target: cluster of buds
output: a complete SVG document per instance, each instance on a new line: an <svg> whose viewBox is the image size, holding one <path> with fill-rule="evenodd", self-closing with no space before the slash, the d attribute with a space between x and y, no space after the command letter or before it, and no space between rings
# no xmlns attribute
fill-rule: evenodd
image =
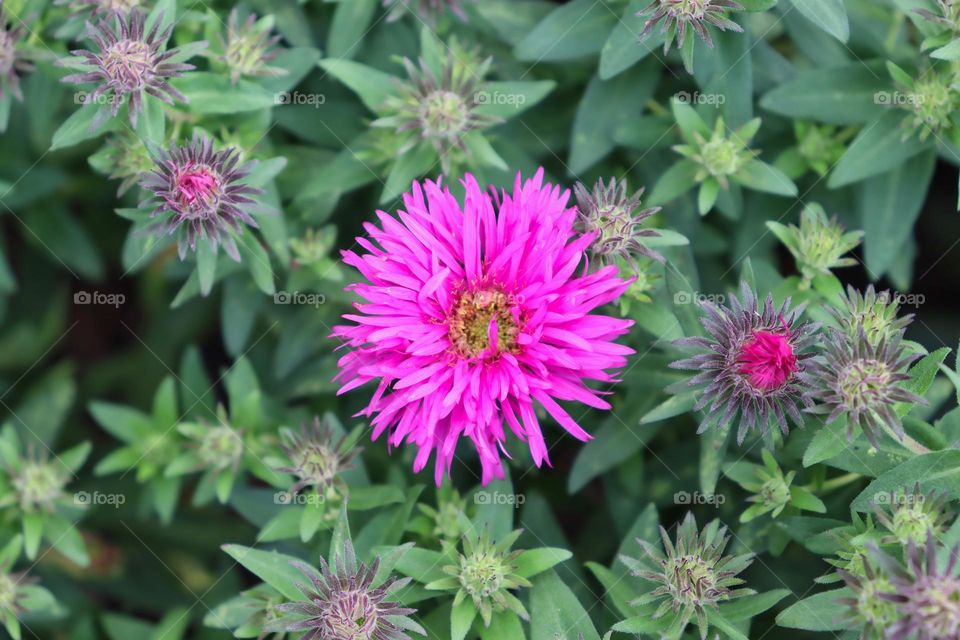
<svg viewBox="0 0 960 640"><path fill-rule="evenodd" d="M641 33L641 39L647 37L658 23L663 22L662 30L666 35L664 51L668 52L675 39L679 47L683 48L688 30L693 30L710 49L714 46L708 27L712 26L724 31L729 30L742 33L740 25L726 17L729 11L742 11L744 7L733 0L657 0L636 14L640 16L653 12L652 16L647 20Z"/></svg>
<svg viewBox="0 0 960 640"><path fill-rule="evenodd" d="M856 265L856 259L844 256L859 245L864 234L861 230L847 232L834 216L831 220L820 205L812 203L805 207L801 214L799 227L794 225L785 226L773 221L766 223L772 232L781 240L793 256L803 278L801 288L808 288L813 279L821 275L829 275L833 269Z"/></svg>
<svg viewBox="0 0 960 640"><path fill-rule="evenodd" d="M493 58L481 59L477 50L466 50L454 40L437 68L423 59L416 64L408 58L403 61L408 77L407 81L400 83L399 91L386 99L381 111L382 115L372 125L395 130L402 140L396 154L406 154L423 141L431 146L439 157L443 173L450 173L457 153L465 157L468 151L464 137L472 131L481 130L501 121L499 118L482 113L477 97Z"/></svg>
<svg viewBox="0 0 960 640"><path fill-rule="evenodd" d="M874 543L869 543L869 561L862 577L843 571L838 572L854 595L839 602L848 606L846 620L850 627L860 626L864 638L881 637L892 640L944 640L960 637L960 575L957 565L960 554L960 545L945 549L931 529L921 544L909 539L903 554L903 562L884 551Z"/></svg>
<svg viewBox="0 0 960 640"><path fill-rule="evenodd" d="M701 321L708 335L680 339L675 345L699 348L703 353L671 363L671 367L698 371L687 383L701 392L693 409L707 412L700 431L714 425L723 427L739 416L738 443L755 427L765 434L772 419L787 434L787 415L798 426L804 425L800 410L825 416L827 424L846 415L849 438L859 429L876 448L881 430L902 441L905 435L896 405L903 403L923 403L923 399L905 387L908 368L920 355L908 350L902 338L910 317L898 318L889 292L877 294L870 288L865 296L851 289L841 309L832 310L836 326L822 327L799 320L803 309L792 309L789 299L776 309L770 296L760 308L754 290L744 283L740 300L733 296L730 306L719 306L704 300L700 305L706 316Z"/></svg>
<svg viewBox="0 0 960 640"><path fill-rule="evenodd" d="M222 53L218 57L229 68L231 80L235 85L241 77L249 76L256 77L273 77L285 75L289 72L282 68L269 65L281 52L275 47L282 37L278 35L270 35L274 25L274 16L267 16L258 20L256 14L250 14L243 22L236 7L229 13L226 36L221 38Z"/></svg>
<svg viewBox="0 0 960 640"><path fill-rule="evenodd" d="M631 603L636 606L661 601L653 616L655 620L669 615L673 617L669 628L675 631L677 638L695 617L701 640L706 640L708 633L707 610L718 608L720 603L754 593L752 589L740 587L745 582L737 575L751 564L754 554L731 556L724 553L729 540L726 528L715 520L699 531L693 513L688 513L678 528L674 543L664 528L660 527L663 551L641 539L637 539L646 557L640 561L625 556L624 561L635 568L632 574L657 585L655 589Z"/></svg>

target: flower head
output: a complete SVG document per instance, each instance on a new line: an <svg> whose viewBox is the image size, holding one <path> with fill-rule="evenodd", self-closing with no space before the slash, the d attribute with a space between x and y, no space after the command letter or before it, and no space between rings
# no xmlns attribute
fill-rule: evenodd
<svg viewBox="0 0 960 640"><path fill-rule="evenodd" d="M721 427L727 425L739 414L738 442L742 442L747 432L756 428L765 433L772 418L785 434L788 429L786 415L799 427L804 423L798 407L802 400L800 376L812 354L806 351L815 340L816 325L799 321L803 308L791 308L789 298L777 310L770 295L759 309L756 293L744 282L741 287L741 299L732 296L730 306L717 306L710 302L700 303L706 315L701 321L709 336L680 339L676 344L702 348L708 352L672 363L671 368L701 371L687 383L703 390L693 410L707 409L708 415L700 427L701 432L713 424Z"/></svg>
<svg viewBox="0 0 960 640"><path fill-rule="evenodd" d="M477 52L465 50L445 56L439 73L422 58L417 66L406 57L403 61L409 79L401 85L399 93L388 97L383 106L384 116L373 122L374 126L395 128L406 140L399 149L400 154L406 153L422 141L431 145L439 156L443 173L450 173L453 162L452 152L468 153L463 138L470 131L484 129L503 120L499 118L482 114L477 108L481 82L489 69L492 59L480 60ZM461 47L454 42L450 46L455 51Z"/></svg>
<svg viewBox="0 0 960 640"><path fill-rule="evenodd" d="M277 471L294 474L298 479L295 485L289 490L294 495L309 486L315 487L321 494L335 485L341 472L352 469L352 461L362 450L356 447L345 452L346 437L342 437L339 441L335 441L330 423L316 415L310 424L304 423L297 432L284 428L280 433L281 447L290 462L289 466L277 468Z"/></svg>
<svg viewBox="0 0 960 640"><path fill-rule="evenodd" d="M785 227L776 223L768 223L794 257L807 286L818 275L829 275L832 269L856 265L857 260L843 256L859 245L863 235L863 231L847 232L836 218L828 218L823 208L817 204L810 204L802 210L799 227L791 225Z"/></svg>
<svg viewBox="0 0 960 640"><path fill-rule="evenodd" d="M864 558L862 575L856 575L844 570L837 570L840 576L853 593L851 597L837 599L837 603L848 606L844 616L844 621L852 626L862 626L861 640L880 640L885 630L898 619L897 606L886 598L895 592L894 587L883 571L875 567L872 561Z"/></svg>
<svg viewBox="0 0 960 640"><path fill-rule="evenodd" d="M56 502L64 496L64 489L70 478L68 470L64 465L57 461L52 461L44 457L29 455L16 467L9 469L15 496L21 509L25 512L36 512L42 510L50 512L54 510Z"/></svg>
<svg viewBox="0 0 960 640"><path fill-rule="evenodd" d="M162 20L158 18L150 30L145 32L145 14L137 9L123 15L115 14L101 20L94 26L88 24L88 35L97 45L98 53L87 50L77 50L70 52L83 60L78 61L74 58L61 59L57 64L61 66L76 66L84 72L63 77L62 82L77 84L99 83L98 87L88 96L88 102L96 104L104 97L112 107L112 115L116 116L122 104L127 101L130 122L135 125L137 114L142 108L145 93L172 105L175 100L186 102L187 98L169 84L169 80L181 76L183 72L193 69L194 65L173 61L181 54L179 49L163 50L172 31L172 24L160 31ZM106 111L101 111L91 126L96 128L106 116Z"/></svg>
<svg viewBox="0 0 960 640"><path fill-rule="evenodd" d="M585 381L614 382L608 370L622 368L631 349L613 342L633 325L631 321L590 313L621 295L631 283L617 278L615 265L576 275L592 238L575 233L576 209L567 206L569 193L544 182L542 169L531 180L516 179L513 193L484 193L471 175L464 177L464 205L438 183L415 184L397 218L378 211L382 229L368 223L369 238L357 239L367 253L344 252L344 262L358 269L367 280L350 287L363 301L354 305L358 313L343 316L354 324L334 327L333 334L351 349L339 362L342 393L374 380L378 387L363 414L373 416L374 439L388 429L390 445L397 446L405 440L420 448L413 467L419 472L436 450L436 482L449 471L460 436L470 438L481 459L483 483L503 475L499 451L505 450L506 428L528 445L536 466L548 461L547 448L534 407L538 404L575 438L586 441L590 437L556 401L577 401L599 409L611 408Z"/></svg>
<svg viewBox="0 0 960 640"><path fill-rule="evenodd" d="M929 533L940 535L952 517L945 508L948 501L948 496L931 491L925 495L921 492L919 481L909 493L903 488L891 493L878 496L884 498L884 502L891 505L889 512L881 508L881 501L873 505L877 520L892 534L882 539L883 543L897 543L905 546L911 542L919 545L925 542Z"/></svg>
<svg viewBox="0 0 960 640"><path fill-rule="evenodd" d="M229 13L226 38L222 42L223 52L221 59L230 70L231 80L235 85L242 76L271 77L287 75L287 69L268 66L278 56L280 51L274 47L282 38L278 35L270 36L273 25L273 16L268 16L258 21L256 14L251 14L241 23L239 11L235 6Z"/></svg>
<svg viewBox="0 0 960 640"><path fill-rule="evenodd" d="M532 586L527 579L517 574L516 561L522 551L509 551L512 545L520 534L520 530L514 531L500 541L490 541L489 532L485 528L478 536L464 535L462 539L463 552L456 555L458 559L456 564L443 566L443 571L453 579L443 579L427 585L426 589L451 589L456 591L454 606L470 597L486 626L490 625L493 613L508 610L512 611L525 620L530 619L524 605L509 591ZM452 555L453 550L448 548Z"/></svg>
<svg viewBox="0 0 960 640"><path fill-rule="evenodd" d="M861 329L858 338L853 338L831 328L825 340L825 351L812 360L802 379L809 385L803 397L816 404L807 410L813 413L827 414L826 423L830 423L846 413L848 437L852 437L856 427L862 430L872 445L878 446L877 430L882 428L903 436L902 423L895 410L895 405L900 402L923 403L922 398L901 386L909 377L905 371L920 354L906 354L899 335L872 344Z"/></svg>
<svg viewBox="0 0 960 640"><path fill-rule="evenodd" d="M383 0L383 5L388 8L388 21L394 21L398 19L406 12L412 12L429 24L435 24L437 18L448 11L466 22L467 17L463 10L460 0Z"/></svg>
<svg viewBox="0 0 960 640"><path fill-rule="evenodd" d="M807 165L821 177L825 177L837 163L846 151L846 142L854 133L856 129L848 128L838 131L838 127L830 125L821 125L805 121L796 121L794 125L795 136L798 142L797 151Z"/></svg>
<svg viewBox="0 0 960 640"><path fill-rule="evenodd" d="M178 233L178 248L181 259L185 257L187 250L196 251L198 238L206 240L215 248L221 245L234 260L239 261L240 257L233 236L242 229L241 222L254 228L259 226L246 209L256 202L249 197L263 191L244 182L254 166L254 162L240 163L238 149L231 147L215 152L212 137L196 132L191 142L181 146L175 144L159 158L154 169L142 177L141 186L152 193L154 201L146 201L140 206L154 206L153 216L166 217L154 227L162 233Z"/></svg>
<svg viewBox="0 0 960 640"><path fill-rule="evenodd" d="M299 561L292 563L311 581L310 585L297 585L309 601L276 605L276 609L287 615L267 625L270 631L304 632L301 640L409 640L408 630L425 636L425 631L409 617L416 609L403 607L397 602L387 599L410 583L410 577L399 580L392 577L374 587L380 563L379 557L369 565L358 563L352 544L348 539L332 568L322 556L320 560L320 572Z"/></svg>
<svg viewBox="0 0 960 640"><path fill-rule="evenodd" d="M633 571L633 575L658 585L655 589L632 603L636 605L663 600L652 618L658 619L670 612L677 616L672 628L682 631L695 616L701 638L706 639L708 627L706 609L711 608L717 609L719 603L754 593L750 588L735 588L745 582L736 575L752 563L753 553L736 556L723 555L729 539L726 528L715 521L699 532L694 515L689 511L677 531L675 544L671 541L666 530L660 526L663 553L645 540L637 539L645 554L646 564L634 563L644 567Z"/></svg>
<svg viewBox="0 0 960 640"><path fill-rule="evenodd" d="M28 61L23 53L18 49L18 45L24 37L25 29L22 24L13 27L5 11L1 0L0 2L0 99L9 90L17 100L22 101L23 97L20 85L20 75L33 69L33 65Z"/></svg>
<svg viewBox="0 0 960 640"><path fill-rule="evenodd" d="M754 119L735 131L728 132L723 117L718 117L708 140L697 130L692 131L687 144L674 146L674 151L700 165L695 178L699 183L709 179L716 180L725 189L729 188L729 179L743 169L758 152L747 147L759 128L760 120Z"/></svg>
<svg viewBox="0 0 960 640"><path fill-rule="evenodd" d="M898 617L886 630L886 637L890 640L955 640L960 637L960 573L956 572L960 545L950 548L944 567L938 560L938 545L932 533L927 536L925 546L910 541L907 547L906 557L907 571L899 570L888 555L885 560L891 568L890 581L895 589L893 594L883 593L882 597L896 604Z"/></svg>
<svg viewBox="0 0 960 640"><path fill-rule="evenodd" d="M888 342L902 336L906 327L912 322L913 314L898 317L899 303L897 296L889 291L876 292L873 285L869 285L864 294L848 284L843 310L830 310L842 332L852 339L857 338L862 330L867 340L875 345L884 340Z"/></svg>
<svg viewBox="0 0 960 640"><path fill-rule="evenodd" d="M616 257L632 262L636 271L636 253L663 262L663 257L651 250L640 239L659 236L658 231L640 228L645 220L660 211L661 207L639 209L644 187L628 198L626 180L618 184L616 178L612 178L607 186L600 179L590 193L582 183L577 183L574 189L579 213L578 228L582 233L592 233L596 236L589 251L600 260L601 264L611 264Z"/></svg>
<svg viewBox="0 0 960 640"><path fill-rule="evenodd" d="M640 35L641 39L646 38L660 21L665 22L661 31L667 34L664 51L668 51L675 37L679 48L684 46L687 29L692 29L708 47L713 48L713 41L708 29L709 24L723 31L730 30L742 33L742 27L725 16L728 11L742 11L744 7L733 0L654 0L654 2L636 14L639 16L653 12L652 16L647 20Z"/></svg>

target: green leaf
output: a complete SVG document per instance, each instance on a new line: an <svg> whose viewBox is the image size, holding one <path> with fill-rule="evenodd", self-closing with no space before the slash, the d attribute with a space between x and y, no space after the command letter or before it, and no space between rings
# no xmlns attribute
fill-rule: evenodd
<svg viewBox="0 0 960 640"><path fill-rule="evenodd" d="M538 104L551 93L556 86L556 82L549 80L541 81L509 81L489 82L484 84L481 91L477 92L477 106L475 111L479 114L497 117L507 120L514 118Z"/></svg>
<svg viewBox="0 0 960 640"><path fill-rule="evenodd" d="M639 38L648 16L638 15L640 11L650 5L649 0L631 0L605 42L601 51L599 70L599 77L603 80L608 80L628 69L663 45L665 35L657 28L645 38Z"/></svg>
<svg viewBox="0 0 960 640"><path fill-rule="evenodd" d="M194 71L171 83L188 98L188 108L192 113L203 114L233 114L271 108L282 103L277 93L249 80L241 79L234 85L227 75L198 71Z"/></svg>
<svg viewBox="0 0 960 640"><path fill-rule="evenodd" d="M920 142L914 135L904 140L904 130L900 125L904 118L903 112L891 110L865 126L849 146L828 179L828 187L835 189L892 170L908 160L933 146L933 142Z"/></svg>
<svg viewBox="0 0 960 640"><path fill-rule="evenodd" d="M860 191L859 206L864 232L864 256L867 269L871 279L876 280L890 269L898 253L911 236L915 224L927 195L936 164L936 154L932 149L912 160L901 164L891 172L873 177L864 182Z"/></svg>
<svg viewBox="0 0 960 640"><path fill-rule="evenodd" d="M719 605L720 613L726 620L733 623L752 618L768 610L790 594L790 590L782 589L777 589L771 591L743 596Z"/></svg>
<svg viewBox="0 0 960 640"><path fill-rule="evenodd" d="M327 40L328 55L332 58L341 59L348 59L354 57L361 48L363 38L367 32L376 10L379 4L378 0L352 0L338 4L331 22Z"/></svg>
<svg viewBox="0 0 960 640"><path fill-rule="evenodd" d="M255 282L262 292L272 296L275 292L274 276L269 255L255 234L248 230L244 230L236 236L237 246L243 262L249 270Z"/></svg>
<svg viewBox="0 0 960 640"><path fill-rule="evenodd" d="M806 449L803 456L803 466L808 467L834 457L846 450L848 443L846 434L847 422L846 417L842 416L825 426L821 420L811 420L808 428L816 429L814 435Z"/></svg>
<svg viewBox="0 0 960 640"><path fill-rule="evenodd" d="M522 577L527 578L537 575L572 557L572 553L565 549L545 547L523 551L514 562L516 568L513 572Z"/></svg>
<svg viewBox="0 0 960 640"><path fill-rule="evenodd" d="M436 153L432 147L425 143L421 143L411 151L398 157L395 161L383 189L380 199L380 204L388 203L410 189L412 182L424 175L437 165L437 158Z"/></svg>
<svg viewBox="0 0 960 640"><path fill-rule="evenodd" d="M731 640L749 640L749 638L730 622L724 618L721 612L711 608L707 608L707 618L708 622L713 628L721 631Z"/></svg>
<svg viewBox="0 0 960 640"><path fill-rule="evenodd" d="M371 67L349 60L331 58L322 60L318 63L328 73L336 78L354 92L372 112L378 112L387 97L395 91L398 84L397 79L392 76Z"/></svg>
<svg viewBox="0 0 960 640"><path fill-rule="evenodd" d="M291 601L301 601L305 598L295 584L308 584L308 579L290 563L298 559L275 551L264 551L249 547L233 544L223 545L222 549L244 567L263 581L271 586Z"/></svg>
<svg viewBox="0 0 960 640"><path fill-rule="evenodd" d="M696 184L695 177L699 170L699 166L691 160L683 159L673 165L661 175L649 197L647 204L651 206L658 206L666 204L687 192Z"/></svg>
<svg viewBox="0 0 960 640"><path fill-rule="evenodd" d="M96 137L111 128L109 117L95 129L91 127L99 111L110 107L93 104L85 104L64 121L54 134L50 149L51 151L75 145L86 140Z"/></svg>
<svg viewBox="0 0 960 640"><path fill-rule="evenodd" d="M618 17L608 9L605 3L592 0L574 0L557 8L535 27L515 48L514 54L518 60L538 63L563 61L575 59L600 52L611 30L616 23Z"/></svg>
<svg viewBox="0 0 960 640"><path fill-rule="evenodd" d="M819 593L799 601L780 613L776 619L777 624L784 627L814 631L837 631L845 629L847 623L842 621L848 607L839 603L839 599L851 597L851 592L847 587L841 589Z"/></svg>
<svg viewBox="0 0 960 640"><path fill-rule="evenodd" d="M802 72L792 79L785 82L765 95L760 103L763 108L788 117L815 120L832 124L856 124L867 123L885 114L890 114L889 110L875 99L879 91L889 91L889 82L882 63L857 61L847 65Z"/></svg>
<svg viewBox="0 0 960 640"><path fill-rule="evenodd" d="M601 640L591 621L590 616L580 603L576 597L552 569L534 579L530 592L531 634L532 640L552 640L569 637L576 638L582 634L584 640Z"/></svg>
<svg viewBox="0 0 960 640"><path fill-rule="evenodd" d="M792 197L798 194L798 188L791 179L779 169L756 159L752 159L732 177L735 181L753 190L783 196Z"/></svg>
<svg viewBox="0 0 960 640"><path fill-rule="evenodd" d="M472 625L477 613L475 606L470 598L466 598L458 604L452 607L451 614L451 640L464 640Z"/></svg>
<svg viewBox="0 0 960 640"><path fill-rule="evenodd" d="M873 503L883 502L884 496L901 489L911 489L915 483L919 483L922 491L926 493L932 491L945 493L949 500L960 499L960 450L950 449L916 456L909 459L876 478L855 498L851 505L852 510L862 512L870 511Z"/></svg>
<svg viewBox="0 0 960 640"><path fill-rule="evenodd" d="M842 42L847 42L850 35L850 26L843 0L789 0L798 11L817 26Z"/></svg>

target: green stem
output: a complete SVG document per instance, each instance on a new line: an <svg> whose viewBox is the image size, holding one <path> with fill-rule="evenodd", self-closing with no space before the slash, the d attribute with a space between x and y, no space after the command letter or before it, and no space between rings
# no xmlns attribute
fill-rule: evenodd
<svg viewBox="0 0 960 640"><path fill-rule="evenodd" d="M905 433L902 437L895 432L890 425L884 423L883 428L887 434L905 448L919 455L930 453L931 450Z"/></svg>
<svg viewBox="0 0 960 640"><path fill-rule="evenodd" d="M844 486L862 478L862 475L857 473L848 473L837 477L823 481L815 486L812 484L805 488L816 493L825 493Z"/></svg>

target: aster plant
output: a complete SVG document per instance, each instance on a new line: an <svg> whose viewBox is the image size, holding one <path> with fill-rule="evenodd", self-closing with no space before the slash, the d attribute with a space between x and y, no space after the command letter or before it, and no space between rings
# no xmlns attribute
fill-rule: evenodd
<svg viewBox="0 0 960 640"><path fill-rule="evenodd" d="M23 546L23 538L18 535L8 540L0 549L0 615L5 629L11 638L18 640L22 637L21 620L24 616L46 611L62 613L62 609L50 592L38 584L39 579L25 571L12 571L13 565L19 560Z"/></svg>
<svg viewBox="0 0 960 640"><path fill-rule="evenodd" d="M80 533L75 530L75 522L88 505L87 494L81 493L72 494L67 492L67 487L74 479L90 453L91 445L85 442L57 454L32 438L24 445L12 424L5 424L0 432L0 513L7 525L22 529L26 556L32 560L36 559L42 541L46 542L82 566L86 566L89 561Z"/></svg>
<svg viewBox="0 0 960 640"><path fill-rule="evenodd" d="M425 636L426 631L409 617L417 610L402 606L391 598L392 594L401 590L410 582L410 578L396 579L391 577L374 587L380 563L379 557L369 565L358 563L351 541L347 539L332 566L321 556L319 572L301 561L294 564L309 580L310 585L297 585L309 602L286 603L276 606L283 617L268 624L267 630L282 630L290 632L303 632L302 640L410 640L409 632Z"/></svg>
<svg viewBox="0 0 960 640"><path fill-rule="evenodd" d="M421 143L432 147L445 173L450 173L457 155L471 154L469 132L484 129L503 120L478 110L478 100L484 79L492 62L492 58L481 59L477 50L463 50L454 40L450 50L441 60L431 63L422 58L416 64L408 58L402 59L408 79L401 84L397 93L388 97L382 105L380 118L374 121L373 126L393 128L404 141L398 151L400 155L408 153Z"/></svg>
<svg viewBox="0 0 960 640"><path fill-rule="evenodd" d="M195 67L182 61L197 52L200 47L196 45L182 50L177 48L164 50L174 25L163 26L162 15L151 16L153 22L148 28L146 15L141 10L133 10L123 15L113 14L88 27L87 37L97 45L97 51L73 50L72 57L58 60L56 64L80 71L62 78L65 83L98 86L83 100L98 110L89 127L96 130L107 117L116 117L121 107L126 103L130 123L134 125L146 99L150 96L171 105L188 99L168 82Z"/></svg>
<svg viewBox="0 0 960 640"><path fill-rule="evenodd" d="M451 631L453 640L464 640L473 628L486 638L493 624L499 629L511 630L515 634L522 628L520 620L529 620L529 613L516 593L532 586L530 579L567 560L572 554L563 549L549 547L511 550L523 531L518 529L498 537L490 533L488 525L472 522L464 516L460 518L464 532L458 541L443 541L441 552L419 551L421 563L401 562L398 566L399 570L415 576L430 591L452 594ZM423 559L429 563L429 570L421 571Z"/></svg>
<svg viewBox="0 0 960 640"><path fill-rule="evenodd" d="M640 35L641 39L647 37L659 23L663 22L662 31L668 35L663 51L668 52L675 39L678 47L682 48L688 31L693 31L711 49L714 45L708 27L713 26L723 31L730 30L742 33L742 27L727 17L730 11L742 11L744 7L733 0L656 0L636 15L640 16L652 14L646 21Z"/></svg>
<svg viewBox="0 0 960 640"><path fill-rule="evenodd" d="M905 555L905 567L874 546L873 551L878 563L885 569L894 593L882 592L879 597L895 604L897 613L896 619L885 631L885 637L891 640L946 640L960 637L960 574L957 570L960 545L946 548L930 533L923 544L908 543Z"/></svg>
<svg viewBox="0 0 960 640"><path fill-rule="evenodd" d="M903 336L905 330L913 320L913 314L899 315L900 302L897 295L889 290L877 292L874 286L869 284L863 292L848 284L841 309L829 309L839 329L851 340L858 339L862 330L869 343L876 345L883 341L891 341Z"/></svg>
<svg viewBox="0 0 960 640"><path fill-rule="evenodd" d="M463 183L467 195L462 205L439 183L415 184L396 220L385 212L377 213L383 229L368 224L370 238L357 239L367 255L344 251L344 262L358 269L366 280L350 287L362 300L344 319L352 323L333 327L333 335L349 349L339 360L341 393L375 381L376 389L363 414L371 417L374 439L386 431L392 447L407 440L418 448L413 469L421 471L435 451L435 480L439 484L450 471L459 439L468 438L480 459L484 483L504 476L500 453L507 441L504 425L528 447L535 465L549 462L546 441L534 409L538 404L571 435L582 441L590 437L556 400L580 402L602 410L610 407L585 381L614 382L613 370L623 367L632 349L614 342L633 322L590 312L615 299L629 287L613 265L575 276L593 238L575 233L576 209L568 206L569 193L544 182L542 170L526 182L518 175L512 192L492 197L468 174Z"/></svg>
<svg viewBox="0 0 960 640"><path fill-rule="evenodd" d="M800 374L807 388L803 395L810 412L827 416L823 419L829 424L845 414L848 438L852 438L856 431L862 431L873 446L879 446L879 434L884 431L901 442L905 436L897 405L901 403L924 403L923 398L904 387L903 383L909 379L907 369L921 354L907 352L899 335L875 343L870 342L861 328L856 339L830 327L824 339L825 350L809 363L808 369Z"/></svg>
<svg viewBox="0 0 960 640"><path fill-rule="evenodd" d="M921 545L925 543L929 534L939 536L944 533L954 514L946 508L949 501L946 495L932 490L924 495L918 481L910 492L903 488L892 492L879 494L873 507L877 522L885 527L890 534L881 539L884 544L897 544L905 546L911 543Z"/></svg>
<svg viewBox="0 0 960 640"><path fill-rule="evenodd" d="M642 239L660 236L656 230L642 228L645 221L660 211L662 207L639 208L645 188L641 188L630 197L625 179L618 184L616 178L611 178L606 186L601 178L590 191L581 183L577 183L574 188L579 215L578 228L582 233L595 235L589 252L603 264L610 264L619 259L631 264L634 271L638 270L636 259L638 254L660 262L664 260L662 256L648 248Z"/></svg>
<svg viewBox="0 0 960 640"><path fill-rule="evenodd" d="M673 113L685 144L674 146L674 151L685 158L664 172L650 196L651 203L662 204L673 200L698 184L698 210L704 216L713 209L721 195L741 186L757 191L790 197L797 195L797 187L788 176L779 169L762 161L757 157L759 152L748 146L762 124L759 118L753 119L735 130L729 131L722 116L717 116L712 127L689 105L674 99L672 103ZM720 201L730 215L737 217L741 213Z"/></svg>
<svg viewBox="0 0 960 640"><path fill-rule="evenodd" d="M251 214L257 202L253 197L261 194L262 190L249 184L247 180L256 163L252 161L241 162L239 150L233 147L216 150L211 136L197 131L189 143L181 145L173 144L157 158L154 169L141 177L140 186L150 195L139 206L152 209L152 217L162 218L152 227L158 234L177 235L178 253L182 261L189 251L198 251L198 242L204 242L215 252L219 246L238 263L241 258L236 238L244 232L244 225L255 228L260 227Z"/></svg>
<svg viewBox="0 0 960 640"><path fill-rule="evenodd" d="M807 289L817 276L830 276L833 269L858 265L857 259L844 256L859 245L864 234L862 231L846 231L836 217L828 218L822 206L812 202L806 206L801 213L799 226L793 225L786 226L774 221L767 222L767 226L783 243L793 256L803 278L802 287Z"/></svg>
<svg viewBox="0 0 960 640"><path fill-rule="evenodd" d="M746 501L754 503L740 514L740 522L748 522L768 513L774 519L789 508L788 513L804 510L820 513L826 513L826 505L806 487L794 484L795 471L790 471L785 474L771 452L764 448L761 452L763 466L743 461L738 461L730 464L724 470L725 475L736 481L739 485L752 494Z"/></svg>
<svg viewBox="0 0 960 640"><path fill-rule="evenodd" d="M769 294L761 306L753 289L743 281L740 297L731 296L729 305L719 306L706 300L699 303L704 316L701 321L708 335L684 338L675 342L676 346L697 348L705 353L673 362L671 368L699 371L685 385L696 388L694 411L705 410L705 415L698 432L702 433L712 426L722 428L732 423L738 423L737 442L742 443L747 433L757 430L766 435L770 423L774 422L785 436L789 432L788 419L798 426L804 426L801 409L812 404L803 394L805 388L800 379L813 356L810 349L817 340L817 325L801 320L803 307L792 307L788 298L778 308Z"/></svg>
<svg viewBox="0 0 960 640"><path fill-rule="evenodd" d="M281 41L281 36L272 34L275 22L273 16L265 16L258 20L256 14L251 13L243 20L238 8L234 7L229 14L225 37L221 35L219 51L213 53L229 69L231 81L235 84L243 77L276 77L289 74L287 70L270 64L282 51L275 46Z"/></svg>
<svg viewBox="0 0 960 640"><path fill-rule="evenodd" d="M717 624L720 603L755 594L752 589L742 587L745 581L737 576L753 561L753 554L725 555L725 550L730 539L726 527L714 520L700 531L692 513L688 513L677 529L675 541L671 540L665 528L659 528L663 551L641 537L636 539L645 555L639 560L624 556L620 557L632 570L632 575L643 579L651 586L649 591L631 603L635 608L658 603L655 611L635 619L625 620L614 627L615 631L632 632L645 626L644 633L656 633L665 638L679 638L690 622L695 619L701 640L706 640L711 623ZM647 624L652 619L657 625Z"/></svg>

